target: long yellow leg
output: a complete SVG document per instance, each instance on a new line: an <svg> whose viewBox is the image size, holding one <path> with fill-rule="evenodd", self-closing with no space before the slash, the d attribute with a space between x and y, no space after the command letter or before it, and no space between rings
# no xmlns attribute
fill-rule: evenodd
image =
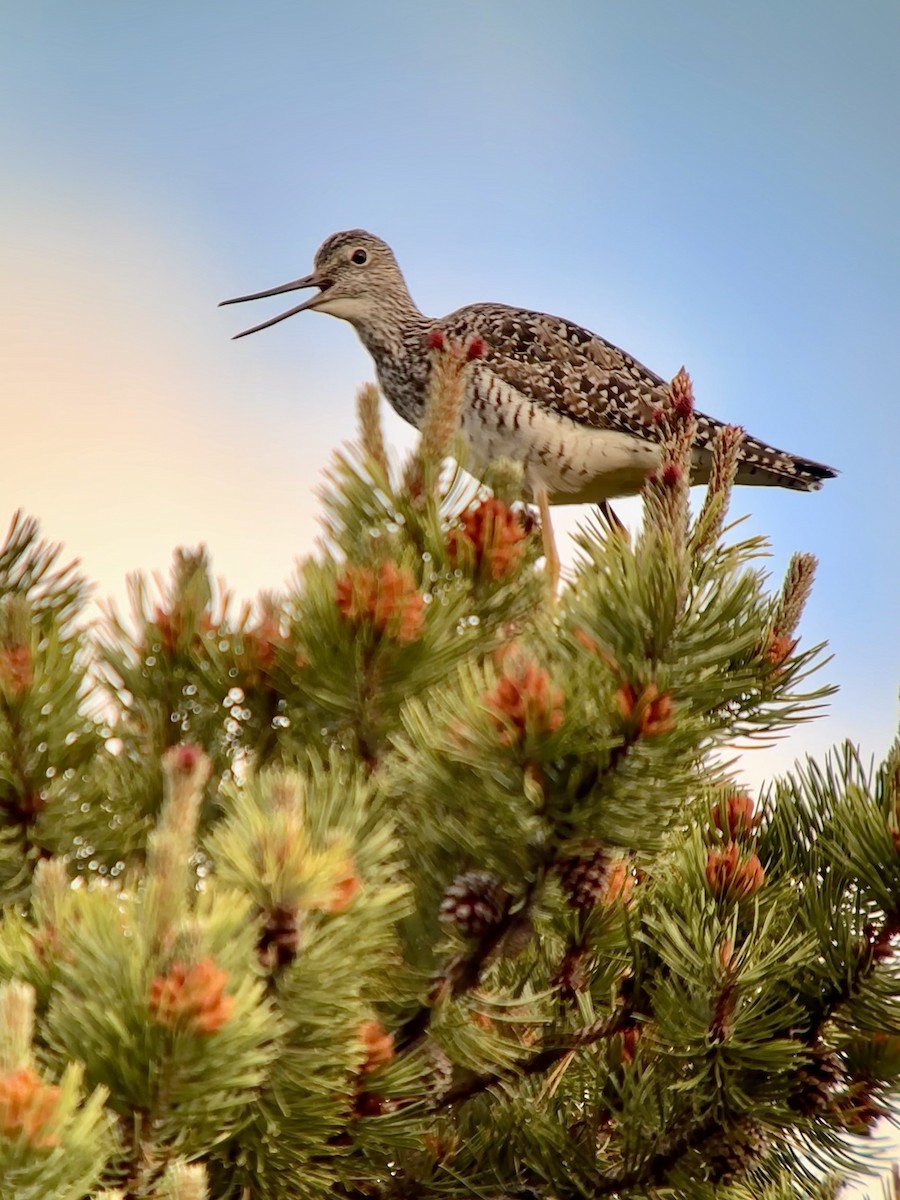
<svg viewBox="0 0 900 1200"><path fill-rule="evenodd" d="M535 498L540 514L542 537L548 583L550 589L551 597L555 598L560 575L560 561L552 526L548 496L546 488L540 485L535 492Z"/></svg>

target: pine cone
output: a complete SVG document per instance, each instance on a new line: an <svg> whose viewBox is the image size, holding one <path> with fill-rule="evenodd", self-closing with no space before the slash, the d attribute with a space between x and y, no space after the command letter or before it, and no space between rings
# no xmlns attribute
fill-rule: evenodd
<svg viewBox="0 0 900 1200"><path fill-rule="evenodd" d="M265 912L266 921L257 944L257 948L260 960L269 970L280 970L290 965L296 957L299 947L299 926L296 910L284 907L278 907Z"/></svg>
<svg viewBox="0 0 900 1200"><path fill-rule="evenodd" d="M835 1055L822 1051L816 1051L803 1067L797 1071L797 1085L790 1098L791 1107L802 1115L811 1116L827 1107L833 1096L837 1085L841 1078L840 1062Z"/></svg>
<svg viewBox="0 0 900 1200"><path fill-rule="evenodd" d="M568 1001L576 1000L577 994L586 990L589 983L589 973L588 952L584 946L576 945L568 948L557 970L551 980L551 984L559 989L561 996Z"/></svg>
<svg viewBox="0 0 900 1200"><path fill-rule="evenodd" d="M766 1140L763 1127L751 1119L747 1118L725 1129L721 1129L702 1146L700 1151L707 1164L710 1180L716 1184L731 1181L746 1171L766 1149Z"/></svg>
<svg viewBox="0 0 900 1200"><path fill-rule="evenodd" d="M599 842L585 848L582 852L558 863L557 870L561 885L571 907L583 913L591 911L600 901L604 891L609 863L609 856L606 847Z"/></svg>
<svg viewBox="0 0 900 1200"><path fill-rule="evenodd" d="M502 882L492 873L480 871L470 871L458 876L447 889L441 902L439 913L441 921L454 924L460 933L469 938L479 938L502 920L508 908L510 898Z"/></svg>

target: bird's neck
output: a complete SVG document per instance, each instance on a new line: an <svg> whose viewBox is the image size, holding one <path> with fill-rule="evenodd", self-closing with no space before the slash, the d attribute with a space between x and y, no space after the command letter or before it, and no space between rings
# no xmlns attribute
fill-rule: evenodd
<svg viewBox="0 0 900 1200"><path fill-rule="evenodd" d="M361 315L359 319L352 321L361 340L371 355L377 360L385 356L394 357L402 354L421 331L423 339L431 323L419 310L407 292L397 292L381 299L376 311Z"/></svg>

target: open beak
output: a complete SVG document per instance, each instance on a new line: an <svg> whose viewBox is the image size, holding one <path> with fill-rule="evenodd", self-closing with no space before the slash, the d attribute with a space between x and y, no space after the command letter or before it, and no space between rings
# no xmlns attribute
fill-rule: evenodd
<svg viewBox="0 0 900 1200"><path fill-rule="evenodd" d="M271 289L226 300L220 303L220 307L259 299L316 286L320 291L309 299L279 315L234 335L234 340L248 335L278 323L306 309L314 308L324 292L331 286L331 280L319 278L314 273Z"/></svg>

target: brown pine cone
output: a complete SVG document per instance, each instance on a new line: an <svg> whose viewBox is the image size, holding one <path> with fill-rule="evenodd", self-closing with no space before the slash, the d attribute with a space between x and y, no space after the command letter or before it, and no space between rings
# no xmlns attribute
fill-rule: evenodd
<svg viewBox="0 0 900 1200"><path fill-rule="evenodd" d="M280 970L290 965L296 957L300 940L297 912L292 908L278 907L265 912L265 924L258 940L257 947L260 960L269 970Z"/></svg>
<svg viewBox="0 0 900 1200"><path fill-rule="evenodd" d="M791 1107L805 1116L811 1116L827 1107L830 1102L841 1079L840 1063L836 1056L825 1051L819 1050L797 1072L797 1086L790 1098Z"/></svg>
<svg viewBox="0 0 900 1200"><path fill-rule="evenodd" d="M571 906L583 913L587 913L597 905L602 897L606 883L609 860L608 852L605 846L598 842L584 848L581 852L562 861L557 866L557 872L564 892Z"/></svg>
<svg viewBox="0 0 900 1200"><path fill-rule="evenodd" d="M722 1129L704 1144L701 1151L708 1165L709 1177L712 1182L721 1183L733 1180L746 1171L766 1151L766 1137L762 1126L748 1117L726 1129Z"/></svg>
<svg viewBox="0 0 900 1200"><path fill-rule="evenodd" d="M463 936L471 938L481 937L505 917L511 898L502 882L492 873L481 871L469 871L458 876L447 889L441 902L439 913L441 921L454 925Z"/></svg>

